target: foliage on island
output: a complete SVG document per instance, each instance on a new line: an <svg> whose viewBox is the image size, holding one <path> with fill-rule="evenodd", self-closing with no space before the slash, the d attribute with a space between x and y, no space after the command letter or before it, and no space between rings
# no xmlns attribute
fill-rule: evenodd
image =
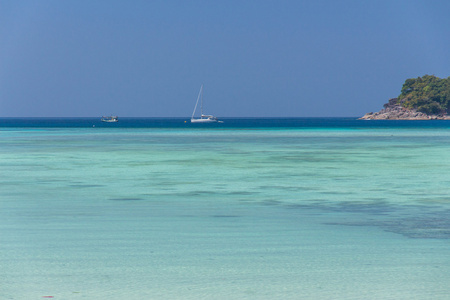
<svg viewBox="0 0 450 300"><path fill-rule="evenodd" d="M425 76L412 79L407 79L403 85L401 92L397 99L397 103L408 109L415 109L420 112L430 115L446 114L450 112L450 77L443 79L437 77L433 75L425 75Z"/></svg>

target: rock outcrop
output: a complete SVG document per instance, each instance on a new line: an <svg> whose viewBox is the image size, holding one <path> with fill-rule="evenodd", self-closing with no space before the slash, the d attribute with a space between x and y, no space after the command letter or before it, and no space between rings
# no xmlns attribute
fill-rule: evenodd
<svg viewBox="0 0 450 300"><path fill-rule="evenodd" d="M363 120L450 120L450 116L446 114L434 115L429 115L418 111L414 109L409 109L405 108L398 103L397 98L391 98L388 103L384 104L384 108L378 112L371 112L364 115L364 116L358 119Z"/></svg>

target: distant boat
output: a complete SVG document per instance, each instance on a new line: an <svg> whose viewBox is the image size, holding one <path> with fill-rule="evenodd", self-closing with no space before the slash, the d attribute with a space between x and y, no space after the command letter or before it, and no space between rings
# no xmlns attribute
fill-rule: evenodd
<svg viewBox="0 0 450 300"><path fill-rule="evenodd" d="M191 123L216 123L214 122L224 123L221 121L217 121L219 120L215 117L211 115L207 115L203 114L203 85L202 85L199 92L197 100L191 119ZM194 118L194 117L199 100L200 100L201 104L201 113L200 118Z"/></svg>
<svg viewBox="0 0 450 300"><path fill-rule="evenodd" d="M102 122L118 122L118 116L106 116L108 117L103 116L101 119Z"/></svg>

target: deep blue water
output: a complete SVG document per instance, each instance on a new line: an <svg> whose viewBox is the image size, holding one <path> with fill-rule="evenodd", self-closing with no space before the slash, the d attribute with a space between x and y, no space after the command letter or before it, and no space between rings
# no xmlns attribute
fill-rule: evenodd
<svg viewBox="0 0 450 300"><path fill-rule="evenodd" d="M100 121L100 118L0 118L0 127L51 128L85 128L89 127L120 128L227 128L238 128L253 129L262 128L266 129L271 128L450 128L450 120L432 120L418 121L396 120L359 120L355 117L353 118L222 118L223 123L201 124L191 124L189 118L120 118L118 123L105 123Z"/></svg>

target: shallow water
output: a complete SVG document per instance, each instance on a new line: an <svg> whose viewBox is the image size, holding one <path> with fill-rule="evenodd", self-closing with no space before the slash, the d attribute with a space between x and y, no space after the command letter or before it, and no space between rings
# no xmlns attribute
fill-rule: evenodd
<svg viewBox="0 0 450 300"><path fill-rule="evenodd" d="M0 299L40 299L49 295L57 299L424 299L448 299L450 274L450 172L450 131L447 123L356 123L346 120L314 120L314 127L306 121L258 125L226 126L205 128L178 124L176 119L166 127L160 120L157 126L131 126L113 127L91 126L90 120L83 120L83 126L34 123L26 126L23 119L14 126L10 122L0 128Z"/></svg>

